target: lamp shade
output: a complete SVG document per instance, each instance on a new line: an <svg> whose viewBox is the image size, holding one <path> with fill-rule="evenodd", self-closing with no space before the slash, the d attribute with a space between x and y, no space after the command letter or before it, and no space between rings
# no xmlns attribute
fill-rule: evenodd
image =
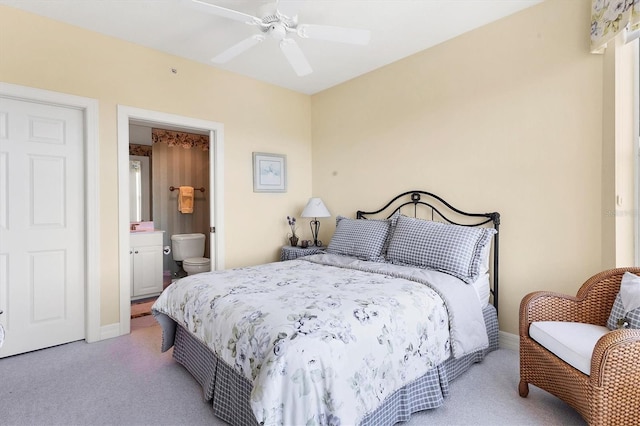
<svg viewBox="0 0 640 426"><path fill-rule="evenodd" d="M306 218L311 217L317 218L318 217L328 217L332 216L320 198L311 197L308 202L301 214L301 216Z"/></svg>

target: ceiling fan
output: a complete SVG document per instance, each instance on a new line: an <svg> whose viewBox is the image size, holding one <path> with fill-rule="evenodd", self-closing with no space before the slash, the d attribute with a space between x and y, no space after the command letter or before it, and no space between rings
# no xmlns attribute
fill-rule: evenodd
<svg viewBox="0 0 640 426"><path fill-rule="evenodd" d="M311 66L294 38L288 37L292 34L305 38L361 45L367 45L370 39L370 30L365 30L331 26L307 24L299 24L297 15L287 15L278 10L278 3L270 3L263 6L260 11L261 18L238 11L219 6L199 0L191 0L191 6L204 12L256 26L261 33L251 36L230 47L213 58L212 61L216 63L225 63L265 40L268 35L279 42L279 46L284 55L298 76L309 75L312 71Z"/></svg>

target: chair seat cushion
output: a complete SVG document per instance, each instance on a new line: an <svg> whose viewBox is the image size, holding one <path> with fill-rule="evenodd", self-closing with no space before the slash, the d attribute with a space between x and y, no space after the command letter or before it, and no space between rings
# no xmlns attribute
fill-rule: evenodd
<svg viewBox="0 0 640 426"><path fill-rule="evenodd" d="M590 376L591 358L594 347L599 339L604 335L610 331L607 327L590 324L571 322L541 321L539 322L532 322L529 329L529 335L537 342L551 352L570 365Z"/></svg>

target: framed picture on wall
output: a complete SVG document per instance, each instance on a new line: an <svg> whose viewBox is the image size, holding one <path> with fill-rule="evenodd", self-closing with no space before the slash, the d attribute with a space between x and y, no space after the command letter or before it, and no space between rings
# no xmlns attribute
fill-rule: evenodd
<svg viewBox="0 0 640 426"><path fill-rule="evenodd" d="M286 169L286 155L253 152L253 169L254 183L253 188L254 192L286 192L287 188Z"/></svg>

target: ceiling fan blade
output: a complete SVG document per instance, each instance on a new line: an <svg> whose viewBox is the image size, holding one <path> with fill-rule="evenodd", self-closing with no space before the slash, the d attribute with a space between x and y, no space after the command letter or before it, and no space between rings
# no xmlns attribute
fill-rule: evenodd
<svg viewBox="0 0 640 426"><path fill-rule="evenodd" d="M300 37L314 39L345 43L360 45L366 45L369 43L371 34L369 30L365 30L330 26L307 24L298 25L298 34Z"/></svg>
<svg viewBox="0 0 640 426"><path fill-rule="evenodd" d="M265 39L265 35L254 35L234 45L229 48L211 59L212 62L219 63L225 63L242 53L261 42Z"/></svg>
<svg viewBox="0 0 640 426"><path fill-rule="evenodd" d="M309 74L313 71L311 67L299 46L293 39L285 38L280 41L280 47L283 53L298 76L304 76Z"/></svg>
<svg viewBox="0 0 640 426"><path fill-rule="evenodd" d="M229 9L199 0L191 0L189 3L191 7L206 13L208 13L249 24L257 24L262 21L257 17L234 10Z"/></svg>

